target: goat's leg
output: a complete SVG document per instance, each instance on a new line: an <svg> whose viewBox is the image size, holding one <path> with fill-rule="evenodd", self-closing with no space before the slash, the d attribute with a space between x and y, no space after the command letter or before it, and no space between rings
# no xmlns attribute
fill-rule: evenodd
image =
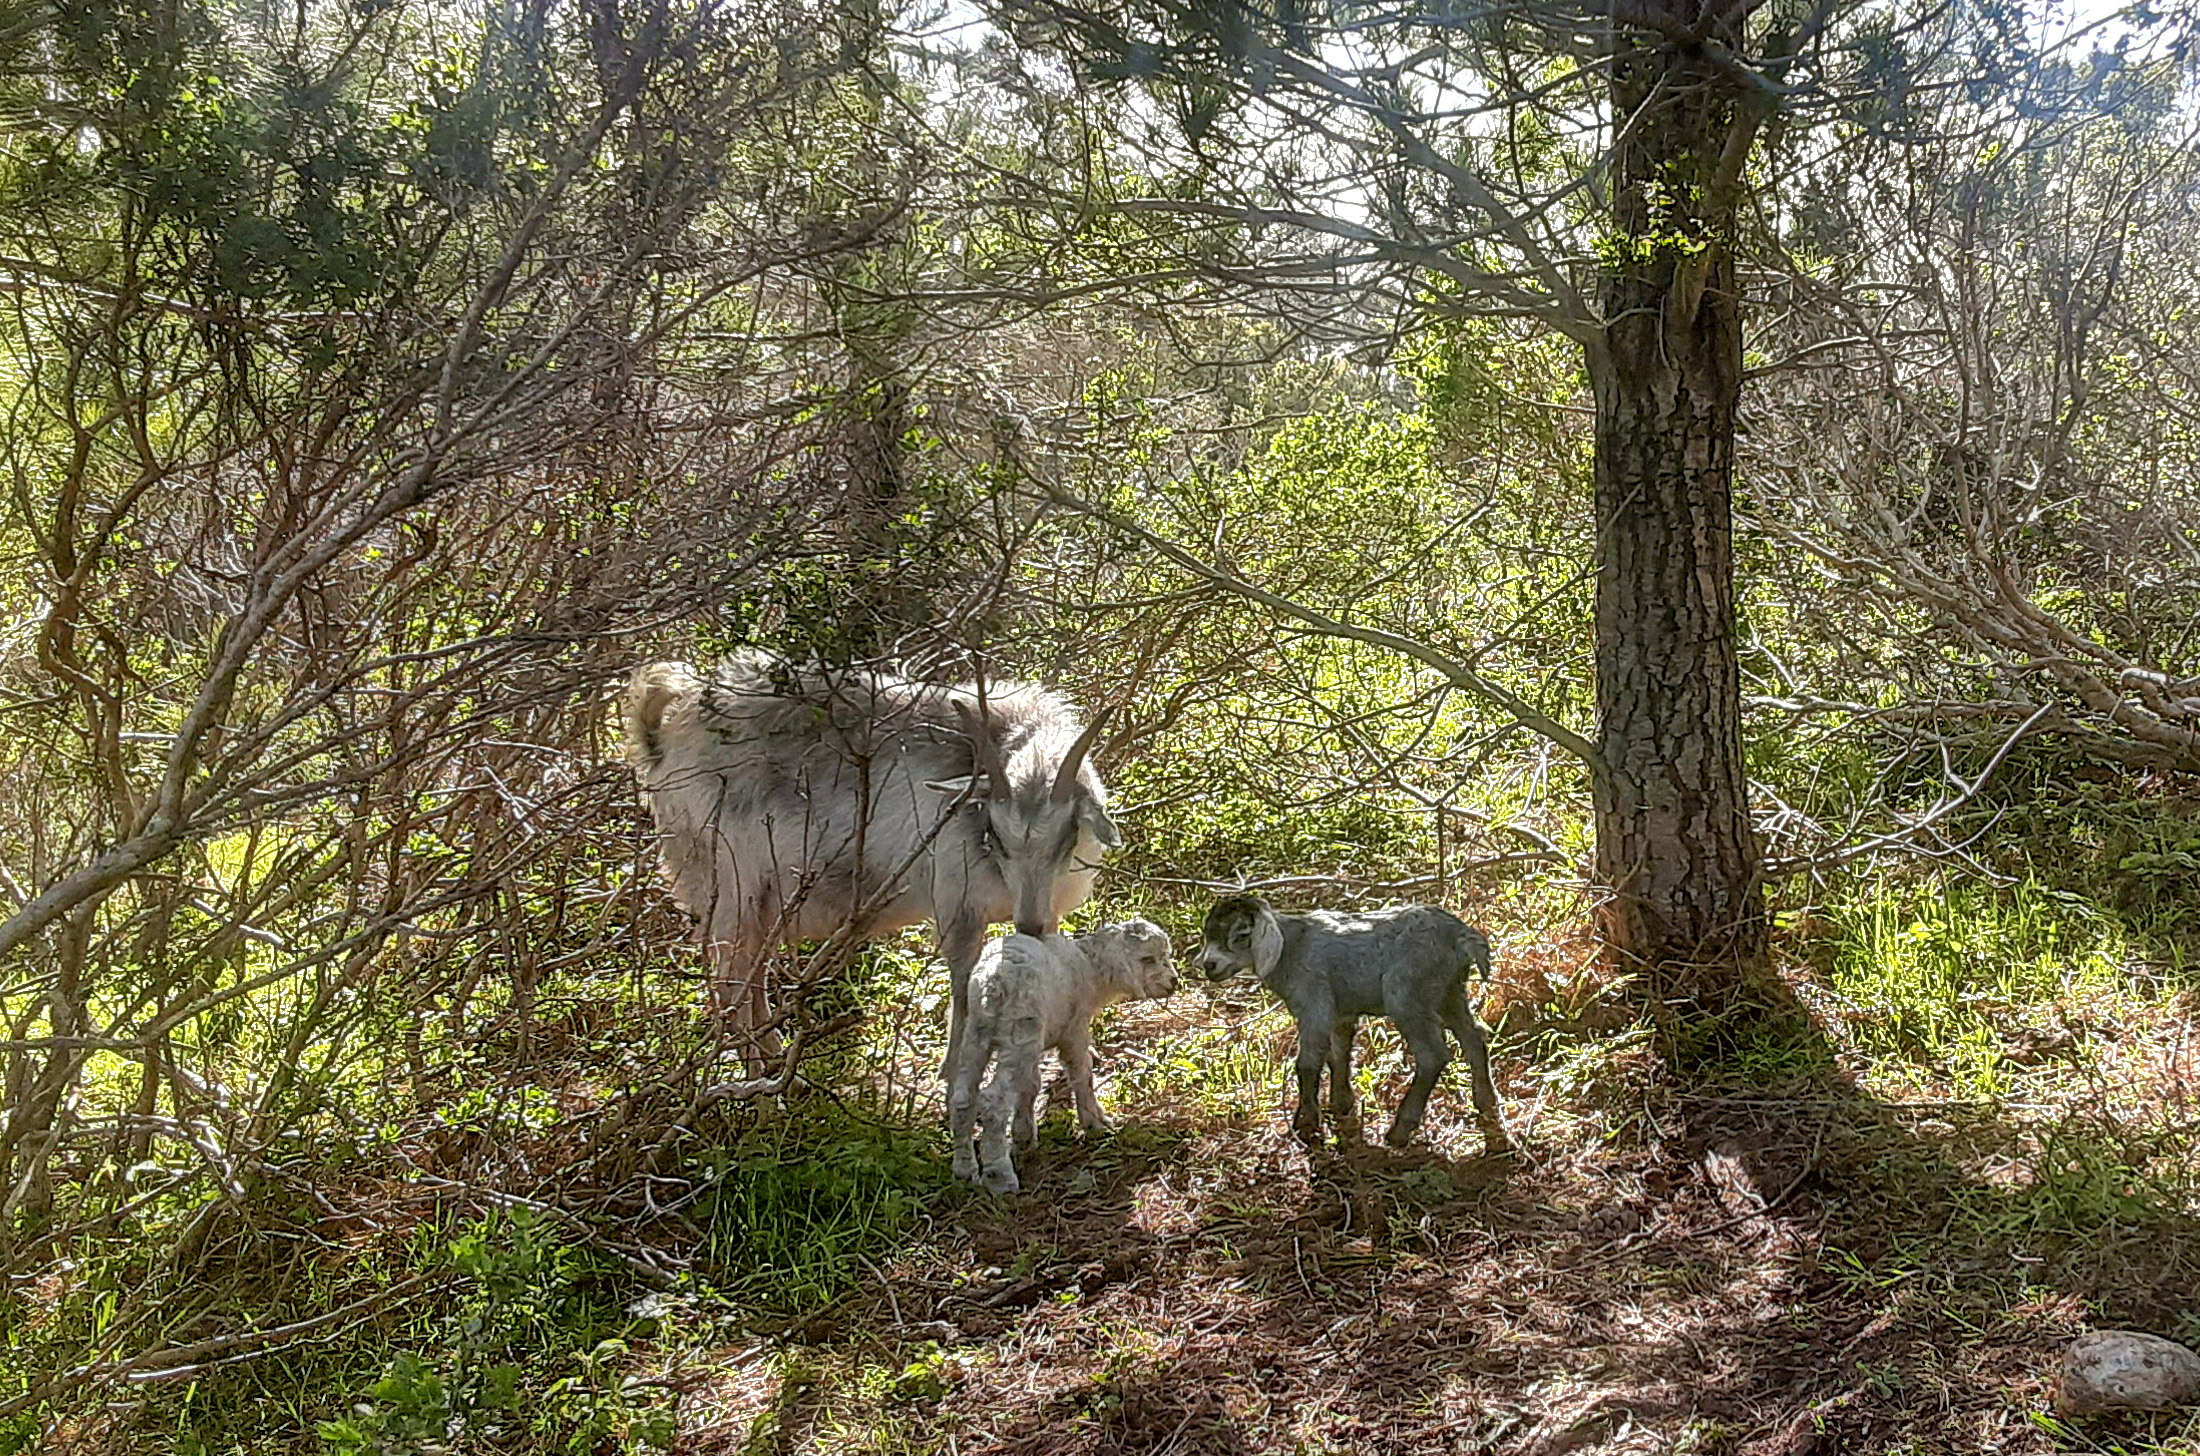
<svg viewBox="0 0 2200 1456"><path fill-rule="evenodd" d="M979 1156L981 1181L988 1190L1000 1194L1019 1192L1020 1183L1014 1167L1009 1135L1019 1078L1010 1056L1004 1052L997 1063L991 1080L984 1090L979 1122L980 1138Z"/></svg>
<svg viewBox="0 0 2200 1456"><path fill-rule="evenodd" d="M1294 1134L1308 1147L1319 1147L1322 1142L1320 1107L1320 1079L1333 1039L1333 1027L1310 1021L1300 1023L1296 1063L1298 1098L1293 1121Z"/></svg>
<svg viewBox="0 0 2200 1456"><path fill-rule="evenodd" d="M747 988L748 1002L747 1025L752 1028L751 1039L758 1065L766 1069L779 1062L785 1055L786 1045L777 1028L767 1024L772 1020L767 994L765 957L759 954L753 961Z"/></svg>
<svg viewBox="0 0 2200 1456"><path fill-rule="evenodd" d="M983 947L986 926L983 920L965 916L944 920L938 929L941 952L949 968L950 992L948 1045L944 1068L954 1068L967 1016L967 990L969 977Z"/></svg>
<svg viewBox="0 0 2200 1456"><path fill-rule="evenodd" d="M1392 1147L1403 1147L1420 1127L1424 1116L1426 1101L1451 1057L1440 1026L1431 1021L1400 1026L1416 1066L1413 1079L1384 1140Z"/></svg>
<svg viewBox="0 0 2200 1456"><path fill-rule="evenodd" d="M750 1027L748 985L758 950L746 937L725 938L713 935L706 942L704 955L708 1014L713 1030L730 1039L745 1035Z"/></svg>
<svg viewBox="0 0 2200 1456"><path fill-rule="evenodd" d="M1092 1052L1089 1031L1073 1028L1059 1045L1076 1104L1080 1125L1087 1133L1112 1131L1112 1125L1102 1111L1097 1101L1094 1083Z"/></svg>
<svg viewBox="0 0 2200 1456"><path fill-rule="evenodd" d="M1467 1002L1463 988L1455 987L1445 1007L1445 1019L1469 1061L1473 1102L1488 1145L1498 1149L1509 1147L1509 1137L1504 1126L1492 1078L1486 1040Z"/></svg>
<svg viewBox="0 0 2200 1456"><path fill-rule="evenodd" d="M1035 1112L1037 1097L1041 1087L1040 1064L1044 1049L1039 1049L1019 1065L1015 1088L1015 1108L1014 1135L1016 1144L1021 1147L1033 1146L1037 1141Z"/></svg>
<svg viewBox="0 0 2200 1456"><path fill-rule="evenodd" d="M977 1181L978 1163L973 1146L973 1132L979 1109L984 1058L977 1055L974 1043L970 1055L953 1067L950 1081L949 1116L953 1175L961 1181Z"/></svg>
<svg viewBox="0 0 2200 1456"><path fill-rule="evenodd" d="M1358 1142L1360 1135L1358 1111L1352 1073L1352 1058L1358 1023L1357 1016L1341 1016L1337 1020L1332 1032L1328 1063L1330 1082L1330 1108L1341 1142Z"/></svg>
<svg viewBox="0 0 2200 1456"><path fill-rule="evenodd" d="M740 1047L746 1077L757 1078L769 1075L785 1048L775 1029L763 1028L770 1016L765 984L766 940L747 926L739 926L730 936L713 938L707 948L710 1017L715 1033Z"/></svg>
<svg viewBox="0 0 2200 1456"><path fill-rule="evenodd" d="M736 965L744 958L733 942L711 937L705 943L706 1008L711 1029L716 1034L729 1037L746 1027L736 1027L748 1008L744 981L741 995L734 994L737 977Z"/></svg>

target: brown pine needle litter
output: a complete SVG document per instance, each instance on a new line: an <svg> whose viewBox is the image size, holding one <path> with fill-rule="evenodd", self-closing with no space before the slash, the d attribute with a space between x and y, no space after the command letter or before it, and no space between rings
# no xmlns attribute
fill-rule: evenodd
<svg viewBox="0 0 2200 1456"><path fill-rule="evenodd" d="M1520 1155L1485 1157L1455 1068L1432 1104L1429 1135L1403 1153L1365 1145L1310 1154L1291 1140L1275 1014L1219 1004L1225 1039L1269 1061L1236 1104L1139 1070L1172 1062L1171 1044L1212 1022L1195 997L1119 1016L1106 1041L1103 1082L1122 1132L1080 1141L1057 1110L1016 1199L949 1193L917 1237L839 1302L787 1332L768 1370L753 1360L690 1388L680 1449L701 1452L1209 1453L1716 1452L2200 1451L2200 1413L2071 1426L2048 1414L2055 1355L2081 1328L2126 1325L2192 1338L2200 1315L2200 1211L2190 1153L2200 1127L2190 993L2104 1037L2084 1077L2043 1075L2005 1098L1877 1096L1834 1064L1772 1086L1685 1086L1629 1031L1576 1032L1514 1016L1497 1060ZM1393 1106L1406 1076L1394 1044L1372 1056L1375 1105Z"/></svg>

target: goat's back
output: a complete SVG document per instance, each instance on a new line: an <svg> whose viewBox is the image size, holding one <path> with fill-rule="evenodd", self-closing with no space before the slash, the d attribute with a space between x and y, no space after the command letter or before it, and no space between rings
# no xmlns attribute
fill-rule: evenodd
<svg viewBox="0 0 2200 1456"><path fill-rule="evenodd" d="M1382 983L1395 975L1462 979L1471 972L1488 973L1490 951L1482 934L1440 906L1410 905L1366 912L1314 911L1295 917L1305 929L1293 950L1309 972L1327 976L1340 987L1353 987L1356 1000L1379 1000Z"/></svg>
<svg viewBox="0 0 2200 1456"><path fill-rule="evenodd" d="M976 685L920 682L880 669L792 662L752 649L729 656L698 697L698 714L726 742L767 745L784 752L821 747L839 756L871 759L907 753L920 744L943 748L954 765L966 773L973 758L960 713L979 709L981 697ZM1038 733L1066 729L1073 737L1079 726L1074 712L1060 696L1029 681L1005 680L987 684L983 699L985 724L1011 768L1018 751Z"/></svg>
<svg viewBox="0 0 2200 1456"><path fill-rule="evenodd" d="M996 1051L1016 1047L1027 1053L1056 1044L1067 1029L1078 1001L1077 984L1080 962L1074 947L1059 935L1042 939L1014 933L988 941L971 973L968 990L969 1013L963 1036L963 1054L981 1066Z"/></svg>
<svg viewBox="0 0 2200 1456"><path fill-rule="evenodd" d="M782 831L817 817L839 830L859 802L876 814L912 816L928 828L948 799L922 787L977 773L976 755L961 715L982 702L976 686L916 682L885 671L791 663L759 650L733 653L707 681L683 663L658 661L636 671L621 701L626 749L645 789L654 796L699 785L715 795L721 813L775 814ZM1051 783L1051 771L1082 726L1065 699L1033 683L1009 680L987 685L982 700L988 732L1012 780L1031 777ZM1079 776L1097 799L1102 792L1088 762Z"/></svg>
<svg viewBox="0 0 2200 1456"><path fill-rule="evenodd" d="M1369 911L1314 910L1297 917L1325 938L1333 937L1386 947L1449 948L1464 954L1473 943L1482 940L1480 934L1446 909L1428 905L1407 905Z"/></svg>
<svg viewBox="0 0 2200 1456"><path fill-rule="evenodd" d="M1015 932L986 942L969 982L972 1007L1002 1014L1041 1007L1065 999L1077 980L1078 961L1074 947L1060 934L1043 939Z"/></svg>

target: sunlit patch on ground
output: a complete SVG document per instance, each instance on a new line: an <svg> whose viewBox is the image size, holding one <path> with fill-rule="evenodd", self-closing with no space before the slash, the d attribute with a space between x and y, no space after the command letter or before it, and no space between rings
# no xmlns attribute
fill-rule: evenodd
<svg viewBox="0 0 2200 1456"><path fill-rule="evenodd" d="M713 1450L739 1452L772 1411L786 1388L780 1361L759 1342L737 1347L704 1349L693 1354L689 1363L696 1373L684 1389L682 1424L688 1448L698 1452Z"/></svg>
<svg viewBox="0 0 2200 1456"><path fill-rule="evenodd" d="M2026 996L1961 1011L1993 1034L2002 1094L1963 1091L1933 1044L1893 1057L1841 989L1799 956L1785 982L1815 1019L1732 1047L1753 1075L1712 1082L1674 1072L1582 942L1508 952L1479 1007L1498 1032L1495 1073L1518 1154L1489 1153L1454 1064L1413 1147L1392 1151L1376 1140L1408 1076L1394 1033L1367 1026L1358 1063L1369 1140L1308 1152L1288 1135L1294 1029L1255 986L1188 985L1175 999L1114 1010L1098 1034L1101 1094L1118 1130L1082 1136L1052 1075L1023 1195L1001 1199L953 1183L940 1124L945 979L917 937L865 963L862 1025L823 1048L805 1088L750 1106L691 1106L692 1087L621 1081L619 1047L684 1048L699 1036L693 1005L655 1002L589 1018L550 1008L525 1060L509 1047L436 1083L421 1121L387 1130L346 1178L321 1180L296 1217L324 1251L295 1304L302 1316L427 1273L436 1291L309 1365L314 1349L209 1377L210 1397L278 1425L290 1378L357 1405L402 1353L463 1374L451 1352L477 1313L553 1378L579 1381L591 1346L627 1389L624 1420L671 1412L675 1451L743 1456L843 1453L1563 1453L2192 1452L2196 1417L2057 1425L2047 1402L2055 1357L2077 1331L2120 1324L2200 1340L2200 1097L2191 988L2044 977ZM512 1210L541 1205L530 1235L563 1251L520 1281L457 1277L450 1250L485 1226L509 1249ZM80 1271L19 1289L18 1335L37 1340L89 1299ZM1947 1004L1904 970L1874 993L1916 1008ZM255 1247L224 1234L215 1269L251 1268ZM154 1450L132 1436L84 1435L83 1450ZM183 1336L243 1326L219 1305Z"/></svg>
<svg viewBox="0 0 2200 1456"><path fill-rule="evenodd" d="M2048 1416L2049 1374L2060 1343L2087 1326L2174 1324L2200 1278L2200 1211L2189 1176L2165 1176L2172 1137L2193 1145L2192 1101L2164 1085L2191 1072L2190 1021L2151 1001L2096 1038L2087 1079L2033 1099L1896 1099L1797 1077L1793 1091L1672 1086L1638 1034L1565 1034L1600 1015L1597 991L1568 1007L1546 978L1516 1000L1497 1071L1520 1156L1486 1157L1456 1070L1432 1103L1427 1137L1403 1153L1365 1144L1308 1154L1287 1136L1289 1026L1255 997L1201 993L1115 1015L1101 1038L1102 1096L1124 1128L1114 1137L1078 1138L1058 1107L1030 1160L1029 1192L1009 1200L956 1191L934 1205L926 1256L902 1259L842 1301L836 1337L802 1352L816 1378L782 1411L764 1449L779 1451L1740 1453L2086 1449ZM1391 1036L1362 1043L1370 1123L1394 1106L1406 1074ZM2095 1429L2131 1452L2190 1450L2200 1425L2167 1419ZM942 1376L881 1385L880 1368L911 1358Z"/></svg>

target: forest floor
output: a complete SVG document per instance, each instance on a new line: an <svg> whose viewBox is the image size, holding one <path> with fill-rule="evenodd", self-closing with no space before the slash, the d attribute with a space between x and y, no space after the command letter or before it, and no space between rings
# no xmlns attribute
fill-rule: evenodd
<svg viewBox="0 0 2200 1456"><path fill-rule="evenodd" d="M1120 1131L1077 1137L1060 1082L1017 1197L941 1187L839 1297L784 1327L685 1360L678 1450L696 1453L1499 1453L2200 1452L2200 1416L2069 1421L2052 1414L2052 1377L2063 1345L2086 1328L2134 1327L2193 1341L2200 1333L2200 994L2171 985L2150 999L2076 992L2004 1009L1993 1095L1959 1095L1925 1054L1887 1066L1848 1044L1887 1010L1845 1001L1803 965L1786 973L1803 1017L1726 1057L1747 1081L1687 1082L1668 1073L1643 1030L1579 1005L1586 945L1516 955L1491 1001L1510 1010L1496 1061L1518 1153L1485 1152L1455 1065L1416 1147L1343 1146L1311 1154L1289 1137L1285 1084L1292 1030L1247 987L1124 1009L1102 1042L1103 1091ZM1378 1133L1406 1080L1394 1041L1362 1033L1367 1124ZM920 1086L930 1043L906 1045L908 1086Z"/></svg>
<svg viewBox="0 0 2200 1456"><path fill-rule="evenodd" d="M2064 1346L2085 1329L2137 1328L2200 1346L2200 982L2179 945L2138 940L2078 902L2024 889L1968 898L1922 893L1783 931L1785 1006L1701 1049L1716 1076L1680 1072L1578 933L1521 930L1499 940L1498 979L1481 998L1514 1152L1486 1150L1455 1062L1413 1147L1302 1147L1289 1136L1291 1025L1255 985L1204 986L1109 1013L1098 1037L1102 1096L1118 1131L1080 1137L1058 1076L1018 1196L994 1197L950 1178L939 1088L944 984L919 937L875 956L845 998L864 1018L807 1065L812 1084L765 1103L703 1105L659 1079L700 1020L692 987L649 980L580 983L539 1005L530 1037L496 1031L418 1090L418 1116L382 1127L350 1159L272 1171L246 1221L217 1208L92 1252L26 1293L6 1345L30 1372L80 1368L158 1317L150 1354L107 1366L65 1416L0 1447L120 1456L673 1451L692 1456L1048 1456L1057 1453L1827 1456L1994 1452L2200 1453L2200 1411L2130 1421L2057 1417L2051 1383ZM1382 1023L1362 1029L1358 1082L1368 1129L1379 1134L1408 1077L1396 1036Z"/></svg>

